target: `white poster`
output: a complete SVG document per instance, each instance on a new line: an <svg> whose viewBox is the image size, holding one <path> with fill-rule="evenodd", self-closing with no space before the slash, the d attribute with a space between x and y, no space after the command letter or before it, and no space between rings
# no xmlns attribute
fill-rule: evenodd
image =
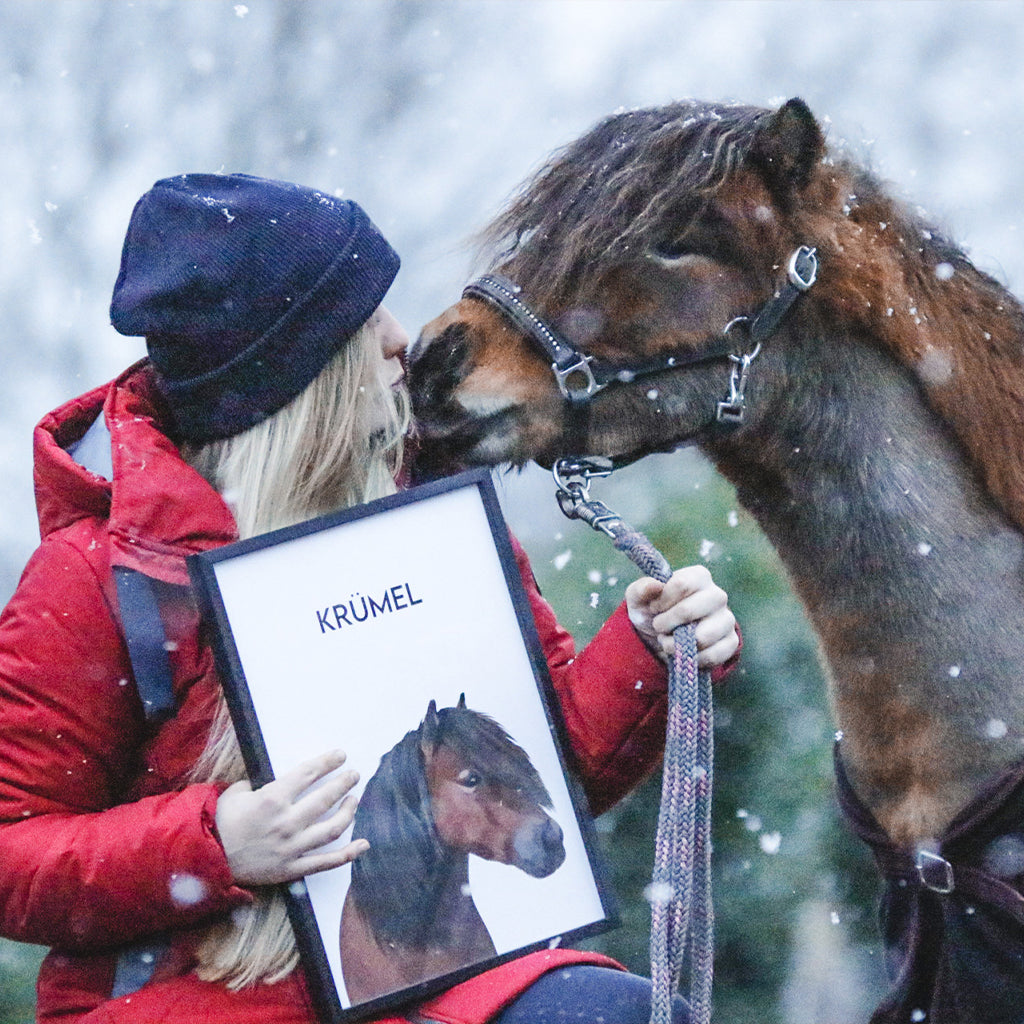
<svg viewBox="0 0 1024 1024"><path fill-rule="evenodd" d="M354 1020L428 995L515 955L609 927L609 901L597 878L592 831L560 753L557 706L489 474L477 472L415 489L365 506L191 558L194 582L216 631L218 662L253 784L262 784L316 754L340 748L360 775L360 805L353 826L339 842L365 836L372 846L354 865L311 876L289 889L304 965L322 1013L332 1020Z"/></svg>

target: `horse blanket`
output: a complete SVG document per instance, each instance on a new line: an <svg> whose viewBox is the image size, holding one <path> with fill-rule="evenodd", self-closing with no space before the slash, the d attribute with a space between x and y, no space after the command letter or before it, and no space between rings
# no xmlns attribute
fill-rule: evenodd
<svg viewBox="0 0 1024 1024"><path fill-rule="evenodd" d="M995 779L953 821L929 849L911 850L895 847L852 789L836 744L835 763L839 803L853 831L870 846L884 883L880 914L887 965L893 981L892 989L872 1016L872 1024L1022 1024L1024 1016L1024 760Z"/></svg>

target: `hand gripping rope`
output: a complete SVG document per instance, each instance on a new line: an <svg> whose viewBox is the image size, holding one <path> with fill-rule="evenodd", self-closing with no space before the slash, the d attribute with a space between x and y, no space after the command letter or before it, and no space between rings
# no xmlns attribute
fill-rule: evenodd
<svg viewBox="0 0 1024 1024"><path fill-rule="evenodd" d="M689 997L693 1024L709 1024L713 967L713 914L710 861L711 796L713 753L713 714L710 673L697 671L697 650L693 623L675 629L675 656L669 672L668 713L661 799L656 837L653 875L648 894L652 909L651 942L652 1024L670 1024L672 993L677 989L686 954L690 962ZM589 496L590 479L611 473L610 459L558 460L553 469L559 507L569 519L579 519L603 533L647 575L666 583L672 574L669 564L644 535L633 529L603 503Z"/></svg>

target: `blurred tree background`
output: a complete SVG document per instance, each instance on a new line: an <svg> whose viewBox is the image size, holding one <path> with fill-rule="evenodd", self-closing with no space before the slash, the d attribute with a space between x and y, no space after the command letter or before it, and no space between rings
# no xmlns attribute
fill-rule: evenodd
<svg viewBox="0 0 1024 1024"><path fill-rule="evenodd" d="M0 4L0 118L4 186L0 202L0 458L7 484L0 492L0 599L7 599L37 539L32 502L30 436L32 425L58 402L103 382L143 353L141 343L114 334L106 311L131 207L155 179L183 171L241 171L297 181L360 200L403 255L403 269L387 303L412 332L453 300L474 268L465 243L544 156L614 110L692 97L772 105L795 94L808 101L833 141L848 144L969 247L978 265L1022 292L1024 255L1019 243L1019 168L1024 159L1023 8L996 0L833 0L340 0L3 0ZM765 1024L853 1024L866 1019L882 985L873 915L874 871L838 821L832 795L832 731L814 641L777 558L727 486L698 455L683 451L646 460L595 486L595 493L650 536L676 566L704 560L730 595L746 638L742 667L717 694L714 864L718 943L716 1020ZM560 517L547 475L531 469L498 477L503 505L561 619L583 643L616 604L635 569L603 537ZM623 928L592 941L642 973L648 971L648 909L642 895L651 867L659 780L653 780L597 822L623 912ZM33 980L42 950L0 940L0 1024L26 1024L33 1016Z"/></svg>

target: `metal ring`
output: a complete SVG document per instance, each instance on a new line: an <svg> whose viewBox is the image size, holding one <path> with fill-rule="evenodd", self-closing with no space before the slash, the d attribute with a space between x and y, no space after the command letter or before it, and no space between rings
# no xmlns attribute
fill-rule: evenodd
<svg viewBox="0 0 1024 1024"><path fill-rule="evenodd" d="M745 315L741 315L733 318L726 324L722 332L723 336L728 337L732 329L740 325L746 325L749 337L749 329L752 322L752 318Z"/></svg>
<svg viewBox="0 0 1024 1024"><path fill-rule="evenodd" d="M816 281L818 266L816 254L816 248L802 245L791 254L787 266L787 280L795 287L801 291L808 291ZM805 274L801 274L799 267L801 261L807 262L808 266Z"/></svg>
<svg viewBox="0 0 1024 1024"><path fill-rule="evenodd" d="M733 363L743 364L744 368L748 367L759 354L762 349L762 343L758 342L750 353L738 354L730 353L728 357Z"/></svg>

